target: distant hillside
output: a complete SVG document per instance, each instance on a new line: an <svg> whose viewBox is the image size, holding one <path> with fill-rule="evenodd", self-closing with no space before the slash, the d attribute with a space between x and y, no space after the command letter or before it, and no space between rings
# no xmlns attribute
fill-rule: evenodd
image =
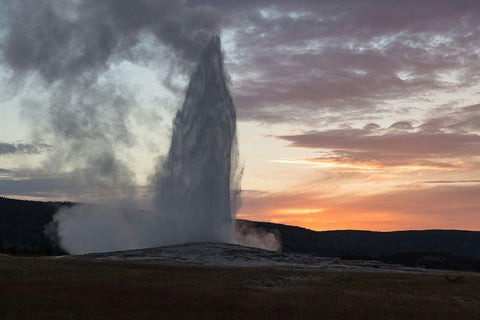
<svg viewBox="0 0 480 320"><path fill-rule="evenodd" d="M377 232L352 230L326 231L319 232L310 230L304 228L264 222L240 221L238 222L278 234L282 243L282 251L286 252L305 253L318 256L340 257L346 259L371 259L411 266L421 266L429 268L466 270L471 271L480 271L480 232L472 231L446 230L402 231L390 232Z"/></svg>
<svg viewBox="0 0 480 320"><path fill-rule="evenodd" d="M49 233L44 231L45 227L52 221L52 218L56 211L63 206L71 206L74 204L67 202L44 202L20 200L11 199L0 197L0 252L15 254L37 254L44 255L65 253L59 248L54 232Z"/></svg>
<svg viewBox="0 0 480 320"><path fill-rule="evenodd" d="M317 256L339 257L345 259L373 259L390 263L396 263L411 266L422 266L431 268L476 271L480 271L480 232L451 230L400 231L394 232L378 232L347 230L343 231L330 231L318 232L298 227L262 222L238 220L239 231L254 228L277 234L282 244L282 252L305 253ZM0 252L19 254L41 254L46 255L62 253L55 238L55 232L45 233L45 228L52 228L52 217L59 208L73 206L71 202L44 202L17 200L0 197Z"/></svg>

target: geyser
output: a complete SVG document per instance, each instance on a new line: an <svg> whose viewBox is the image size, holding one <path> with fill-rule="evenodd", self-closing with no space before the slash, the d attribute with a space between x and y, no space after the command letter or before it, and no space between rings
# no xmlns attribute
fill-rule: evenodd
<svg viewBox="0 0 480 320"><path fill-rule="evenodd" d="M154 181L154 202L156 210L164 215L162 222L169 230L171 242L212 241L228 242L232 240L232 216L231 193L237 167L236 144L236 118L235 109L226 83L219 37L213 37L203 51L197 68L190 80L183 106L177 114L174 123L169 153L165 160L158 166Z"/></svg>
<svg viewBox="0 0 480 320"><path fill-rule="evenodd" d="M237 170L236 129L236 120L235 109L226 83L219 37L212 37L203 51L196 71L192 74L183 105L176 115L168 155L159 162L152 180L154 210L149 212L141 211L121 200L117 200L103 206L78 205L68 209L63 209L54 217L61 246L70 253L98 252L141 248L197 241L233 242L235 238L232 224L234 211L233 198L237 193L232 186L238 186L240 176Z"/></svg>

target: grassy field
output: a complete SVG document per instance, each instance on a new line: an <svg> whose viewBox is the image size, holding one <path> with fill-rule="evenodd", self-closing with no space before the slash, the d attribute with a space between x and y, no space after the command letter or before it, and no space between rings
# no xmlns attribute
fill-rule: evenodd
<svg viewBox="0 0 480 320"><path fill-rule="evenodd" d="M454 283L448 282L442 274L428 275L360 273L315 271L275 268L237 268L185 267L59 259L37 258L19 258L0 256L0 319L327 319L480 319L480 275L466 273L464 279Z"/></svg>

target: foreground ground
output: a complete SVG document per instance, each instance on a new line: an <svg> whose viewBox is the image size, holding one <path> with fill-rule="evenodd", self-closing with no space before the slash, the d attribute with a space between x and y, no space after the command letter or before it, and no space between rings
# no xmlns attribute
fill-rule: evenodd
<svg viewBox="0 0 480 320"><path fill-rule="evenodd" d="M425 274L354 272L343 271L339 272L290 268L248 267L171 266L141 263L105 262L71 259L37 258L20 258L0 256L0 319L480 319L480 276L473 274L465 274L463 279L453 283L446 280L443 274Z"/></svg>

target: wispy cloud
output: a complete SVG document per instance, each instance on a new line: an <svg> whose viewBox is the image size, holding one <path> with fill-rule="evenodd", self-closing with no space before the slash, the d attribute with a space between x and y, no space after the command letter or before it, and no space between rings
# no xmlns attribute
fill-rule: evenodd
<svg viewBox="0 0 480 320"><path fill-rule="evenodd" d="M480 44L480 31L477 24L480 19L480 8L475 1L452 2L448 1L409 1L400 3L394 0L369 0L353 3L349 1L243 1L239 3L232 1L200 1L219 7L223 14L223 24L234 49L227 55L228 61L227 65L235 80L233 93L241 119L271 122L286 121L308 122L330 113L343 112L347 118L347 112L353 110L363 110L362 114L380 112L385 101L389 99L407 99L419 96L426 97L429 91L448 91L471 87L478 83L480 71L480 58L477 51Z"/></svg>
<svg viewBox="0 0 480 320"><path fill-rule="evenodd" d="M33 154L39 154L47 152L52 150L52 146L47 144L39 143L12 143L0 142L0 155L24 154L32 155Z"/></svg>
<svg viewBox="0 0 480 320"><path fill-rule="evenodd" d="M307 163L330 166L347 167L371 167L375 168L384 167L408 167L427 168L441 170L461 169L466 170L480 170L478 160L480 156L480 133L470 130L480 115L480 109L476 106L468 106L452 112L450 117L437 117L427 119L417 126L413 126L410 121L400 121L384 128L372 123L362 128L344 128L321 131L312 131L301 134L277 136L280 140L290 141L289 147L316 149L323 155L316 157L282 160L288 162L301 161Z"/></svg>
<svg viewBox="0 0 480 320"><path fill-rule="evenodd" d="M436 181L422 181L422 183L431 184L452 184L471 183L480 183L480 180L440 180Z"/></svg>
<svg viewBox="0 0 480 320"><path fill-rule="evenodd" d="M280 139L291 141L291 147L297 147L342 150L350 150L364 152L396 153L399 154L417 154L437 156L458 155L473 155L479 152L477 146L480 146L480 135L473 134L448 133L444 132L440 133L416 132L411 133L379 134L372 135L360 129L340 129L338 130L320 131L307 133L298 135L279 136Z"/></svg>

